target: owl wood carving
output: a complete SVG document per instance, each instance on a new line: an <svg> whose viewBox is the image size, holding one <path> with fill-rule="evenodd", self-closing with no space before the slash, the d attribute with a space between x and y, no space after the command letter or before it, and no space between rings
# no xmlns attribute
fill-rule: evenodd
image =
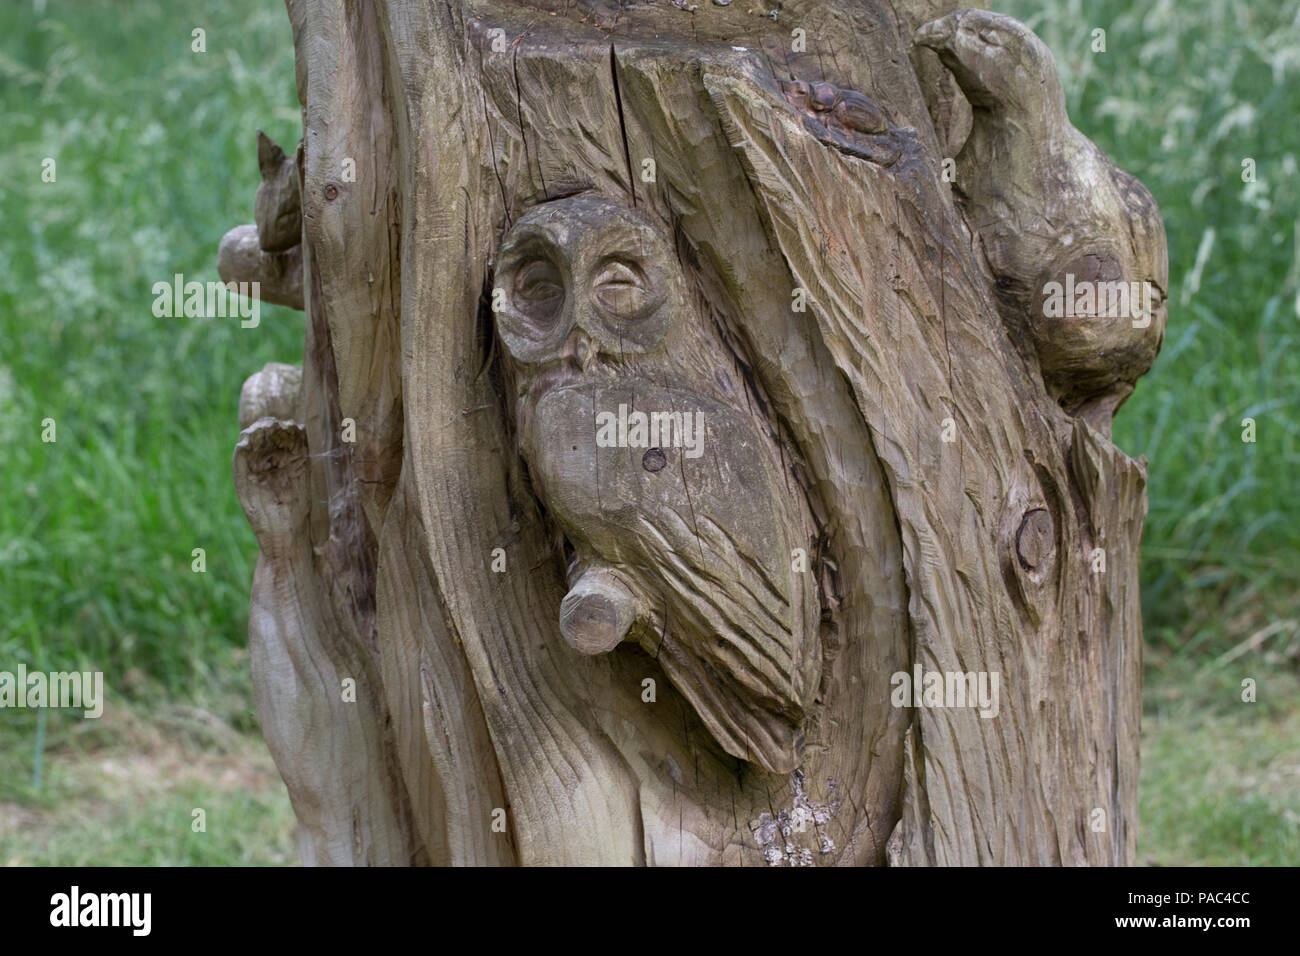
<svg viewBox="0 0 1300 956"><path fill-rule="evenodd" d="M689 282L664 229L645 214L592 195L546 202L524 214L504 238L495 279L494 310L509 369L520 451L538 496L561 540L569 589L560 607L560 633L584 654L608 653L624 640L635 641L655 658L725 751L775 772L788 772L800 764L805 723L820 677L819 603L814 578L791 562L795 548L811 549L813 532L807 504L788 470L788 457L717 324Z"/></svg>

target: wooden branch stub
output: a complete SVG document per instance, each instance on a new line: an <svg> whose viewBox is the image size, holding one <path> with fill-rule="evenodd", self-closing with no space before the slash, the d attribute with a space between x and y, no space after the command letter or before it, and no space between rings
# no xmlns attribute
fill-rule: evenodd
<svg viewBox="0 0 1300 956"><path fill-rule="evenodd" d="M638 603L634 594L610 568L588 568L563 599L560 611L560 629L565 639L578 651L588 655L605 653L613 649L624 639L639 613Z"/></svg>
<svg viewBox="0 0 1300 956"><path fill-rule="evenodd" d="M239 402L239 422L241 430L247 428L259 419L267 417L292 421L300 420L298 401L302 382L302 371L300 366L271 362L246 380L241 390Z"/></svg>

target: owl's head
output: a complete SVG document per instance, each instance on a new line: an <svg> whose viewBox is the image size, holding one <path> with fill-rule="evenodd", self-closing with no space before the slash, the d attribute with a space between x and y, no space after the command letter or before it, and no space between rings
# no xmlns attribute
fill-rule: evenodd
<svg viewBox="0 0 1300 956"><path fill-rule="evenodd" d="M631 208L591 195L546 202L528 211L507 233L500 253L495 282L494 304L501 341L520 374L521 386L543 373L584 375L600 367L610 368L656 351L685 312L683 285L675 254L662 231L649 217Z"/></svg>

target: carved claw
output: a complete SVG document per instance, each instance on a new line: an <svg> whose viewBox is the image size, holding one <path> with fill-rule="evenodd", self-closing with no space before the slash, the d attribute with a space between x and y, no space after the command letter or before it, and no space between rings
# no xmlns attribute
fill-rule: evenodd
<svg viewBox="0 0 1300 956"><path fill-rule="evenodd" d="M297 245L285 252L277 253L266 252L259 243L258 227L248 224L235 227L222 237L218 254L218 273L224 282L257 282L257 297L261 300L302 310L304 306L301 245Z"/></svg>
<svg viewBox="0 0 1300 956"><path fill-rule="evenodd" d="M884 114L871 99L860 93L850 90L841 90L832 102L831 109L832 116L839 124L852 131L863 134L885 133L887 129L887 124Z"/></svg>
<svg viewBox="0 0 1300 956"><path fill-rule="evenodd" d="M593 655L611 651L626 637L639 613L639 603L631 589L608 567L596 566L587 569L573 586L563 600L560 612L560 627L562 635L575 649L584 654Z"/></svg>
<svg viewBox="0 0 1300 956"><path fill-rule="evenodd" d="M269 418L261 419L243 430L236 447L234 459L234 480L239 499L264 555L271 557L292 551L299 531L310 514L309 459L306 431L300 423Z"/></svg>

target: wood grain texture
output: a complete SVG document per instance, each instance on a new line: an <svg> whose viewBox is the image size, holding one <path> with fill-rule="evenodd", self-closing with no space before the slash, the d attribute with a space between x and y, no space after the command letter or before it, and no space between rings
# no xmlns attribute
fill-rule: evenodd
<svg viewBox="0 0 1300 956"><path fill-rule="evenodd" d="M998 153L983 75L958 42L961 27L1004 30L1046 76L1040 44L1018 23L939 2L785 2L774 20L734 5L582 2L289 0L304 117L300 247L308 333L298 396L270 395L292 377L268 372L250 384L235 477L262 550L249 623L260 717L304 828L304 859L324 863L764 865L1126 864L1134 856L1141 636L1137 581L1146 471L1109 442L1109 417L1158 349L1164 318L1110 354L1116 324L1060 334L1030 290L1068 267L1106 279L1111 265L1009 244L1006 222L1086 223L1088 256L1108 242L1122 273L1164 282L1163 233L1151 198L1060 117ZM694 411L719 425L697 467L675 448L608 450L592 443L589 418L621 397ZM995 707L898 704L898 678L935 671L997 681ZM1077 152L1114 191L1017 202L1014 185L1061 177L1046 141L1066 128ZM621 309L672 334L600 341ZM335 703L343 675L357 679L356 703ZM955 153L956 192L941 171Z"/></svg>

